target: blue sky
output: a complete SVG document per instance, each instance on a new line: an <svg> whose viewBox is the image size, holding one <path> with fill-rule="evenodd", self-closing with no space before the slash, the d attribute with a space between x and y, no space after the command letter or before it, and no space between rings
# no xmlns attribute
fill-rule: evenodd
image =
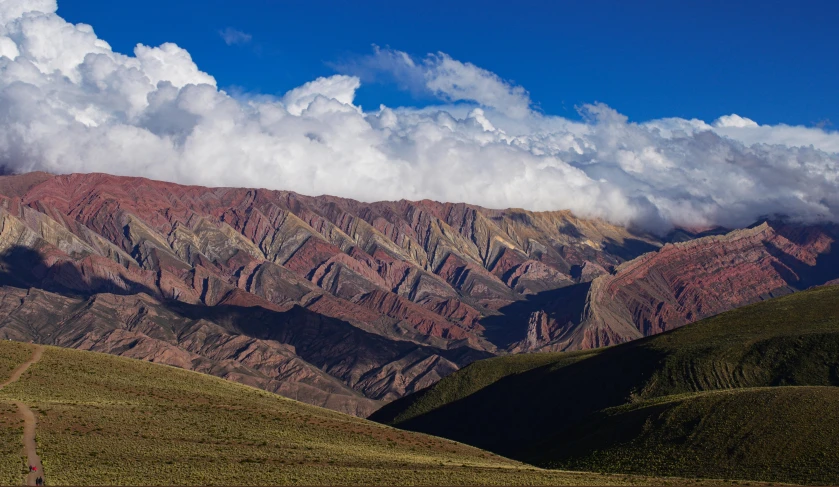
<svg viewBox="0 0 839 487"><path fill-rule="evenodd" d="M258 187L346 197L365 201L411 199L466 202L493 208L561 210L663 233L674 227L744 226L766 215L782 214L804 221L839 221L839 129L839 81L838 2L607 1L479 2L436 2L356 1L209 1L0 0L0 165L11 171L102 172L208 186Z"/></svg>
<svg viewBox="0 0 839 487"><path fill-rule="evenodd" d="M372 52L372 44L391 47L419 58L438 51L493 72L527 89L533 102L545 113L577 118L574 106L600 101L637 121L666 117L698 118L709 121L733 112L764 124L812 125L829 121L839 125L839 2L833 1L568 1L511 2L273 1L266 0L220 1L148 0L141 2L115 2L111 0L60 0L58 12L66 21L92 24L98 36L108 41L115 50L130 54L137 42L153 46L172 41L189 51L199 67L215 77L221 87L278 95L317 77L336 74L335 66ZM358 90L355 102L368 110L379 106L420 106L433 102L430 98L416 97L388 83L366 83ZM228 46L218 32L229 27L251 36L248 42Z"/></svg>

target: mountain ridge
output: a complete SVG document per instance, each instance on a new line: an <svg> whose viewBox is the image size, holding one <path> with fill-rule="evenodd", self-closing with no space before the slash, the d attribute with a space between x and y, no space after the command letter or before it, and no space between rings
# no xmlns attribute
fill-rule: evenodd
<svg viewBox="0 0 839 487"><path fill-rule="evenodd" d="M263 356L264 366L275 364L269 376L293 382L303 376L286 376L279 365L290 359L326 390L311 389L311 384L274 386L273 391L309 389L311 403L365 416L380 404L417 391L474 360L507 353L583 349L624 342L691 322L704 315L678 303L684 293L667 268L703 269L713 253L704 250L675 263L667 241L604 222L577 218L568 211L491 210L472 205L407 200L368 203L328 196L311 197L286 191L240 188L208 188L101 174L54 175L30 173L0 177L0 282L4 296L0 337L12 334L10 315L65 309L67 300L88 300L102 293L112 305L130 295L146 294L147 305L180 322L186 305L200 307L228 306L246 316L250 307L264 308L269 323L281 316L332 324L353 336L375 336L389 354L351 359L342 350L340 334L325 334L320 345L346 360L342 365L306 361L294 346L306 329L272 338L250 336L234 321L216 324L232 337L275 350L276 357ZM768 279L792 293L803 267L826 268L817 261L829 255L837 231L829 225L784 228L773 222L751 246L735 245L720 252L742 253L739 273L757 281ZM763 291L739 297L731 287L732 278L719 263L707 275L730 286L716 295L698 294L696 299L710 314L771 296ZM164 343L146 342L145 359L176 362L187 367L176 340ZM623 287L617 300L601 292L610 282L625 280L626 268L646 262L646 276ZM51 338L43 343L82 343L128 355L129 347L114 347L95 337ZM125 319L107 323L89 313L86 325L113 333L136 333ZM44 310L21 308L20 290L41 289ZM211 369L221 376L245 377L233 371L244 365L232 354ZM45 329L13 329L16 340L45 341ZM741 243L750 230L734 230L729 240ZM329 398L340 390L341 397L361 396L342 405ZM212 342L189 345L211 356ZM839 276L838 272L811 279L815 285ZM657 302L676 309L678 313L657 313ZM648 282L658 286L651 296L636 290L649 288ZM685 279L700 279L703 275L685 273ZM703 245L701 238L684 245Z"/></svg>

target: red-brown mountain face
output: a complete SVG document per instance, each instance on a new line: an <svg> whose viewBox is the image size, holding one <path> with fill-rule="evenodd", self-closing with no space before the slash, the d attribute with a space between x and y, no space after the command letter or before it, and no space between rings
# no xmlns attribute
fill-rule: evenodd
<svg viewBox="0 0 839 487"><path fill-rule="evenodd" d="M566 318L554 319L543 310L551 310L550 306L543 307L538 330L547 339L534 343L531 349L554 350L586 349L615 344L663 332L734 308L829 282L839 276L839 253L830 251L839 236L839 231L834 225L812 226L765 222L751 228L734 231L722 236L711 236L665 246L619 266L613 274L599 277L592 282L586 297L585 310L579 324L569 324Z"/></svg>
<svg viewBox="0 0 839 487"><path fill-rule="evenodd" d="M327 196L311 197L283 191L233 188L205 188L100 174L57 176L33 173L0 179L0 336L129 356L210 373L280 393L310 403L365 417L382 404L423 388L472 361L499 353L590 348L617 343L664 331L728 309L838 278L839 267L829 253L837 233L833 227L770 224L694 240L692 232L674 232L675 245L598 220L582 220L565 211L490 210L466 204L408 201L367 203Z"/></svg>
<svg viewBox="0 0 839 487"><path fill-rule="evenodd" d="M591 280L627 260L661 245L655 238L600 221L583 221L566 212L495 211L464 204L401 201L368 204L334 197L308 197L282 191L194 187L100 174L57 176L35 173L0 178L0 251L2 255L4 294L0 335L132 356L218 374L314 403L364 416L377 404L422 388L473 360L499 352L499 334L517 334L525 330L481 324L488 317L503 318L500 309L541 293ZM273 323L284 323L280 333Z"/></svg>

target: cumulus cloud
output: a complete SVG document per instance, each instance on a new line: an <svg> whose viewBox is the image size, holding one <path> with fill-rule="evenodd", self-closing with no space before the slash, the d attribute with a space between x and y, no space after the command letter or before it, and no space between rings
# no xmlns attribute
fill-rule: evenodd
<svg viewBox="0 0 839 487"><path fill-rule="evenodd" d="M396 81L404 88L416 92L427 92L447 102L469 101L487 107L514 118L523 118L530 114L531 101L528 92L523 88L471 63L457 61L444 53L428 54L424 59L416 60L406 53L401 51L373 46L374 50L373 54L357 58L349 62L337 65L340 70L371 80L379 78L383 75Z"/></svg>
<svg viewBox="0 0 839 487"><path fill-rule="evenodd" d="M336 75L331 77L322 77L291 90L284 95L282 99L283 104L288 112L299 117L318 97L335 100L348 107L352 106L356 91L360 85L360 80L355 77Z"/></svg>
<svg viewBox="0 0 839 487"><path fill-rule="evenodd" d="M44 0L6 0L0 4L0 164L16 171L97 172L142 176L190 184L266 187L312 194L332 194L366 201L402 198L468 202L495 208L522 207L537 210L569 209L584 217L598 217L662 232L674 226L746 225L763 215L781 213L808 220L839 220L839 134L818 128L762 125L734 113L710 122L673 118L634 123L605 104L583 106L581 122L535 112L526 90L483 69L439 53L418 60L400 51L380 49L357 65L358 72L315 79L279 97L233 97L216 87L215 78L196 67L188 52L173 44L136 47L132 57L116 53L88 25L67 23L56 14L56 3ZM370 73L389 73L402 87L434 94L444 103L419 109L382 107L366 111L354 104L355 92Z"/></svg>
<svg viewBox="0 0 839 487"><path fill-rule="evenodd" d="M219 31L219 34L224 41L228 46L237 45L241 45L248 44L252 39L252 35L230 27L226 27L226 28Z"/></svg>

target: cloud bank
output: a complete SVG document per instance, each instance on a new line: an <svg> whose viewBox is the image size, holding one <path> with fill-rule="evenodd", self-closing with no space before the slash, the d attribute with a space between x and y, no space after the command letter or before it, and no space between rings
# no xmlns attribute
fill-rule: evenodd
<svg viewBox="0 0 839 487"><path fill-rule="evenodd" d="M573 121L535 111L527 90L484 69L437 52L419 60L399 51L380 48L344 67L344 74L313 80L279 97L233 97L216 87L215 78L196 67L188 52L171 43L155 47L136 45L133 57L116 53L85 24L72 25L56 15L57 4L51 0L4 0L0 5L0 164L15 171L94 172L141 176L189 184L259 187L291 190L307 194L332 194L366 201L429 198L444 201L463 201L494 208L521 207L536 210L570 209L577 214L661 232L675 226L746 225L763 215L780 213L804 220L839 221L839 134L816 128L762 125L734 113L711 122L673 118L634 123L605 104L582 106L583 121ZM430 93L442 101L437 107L365 110L354 104L355 92L368 77L387 75L407 89Z"/></svg>

